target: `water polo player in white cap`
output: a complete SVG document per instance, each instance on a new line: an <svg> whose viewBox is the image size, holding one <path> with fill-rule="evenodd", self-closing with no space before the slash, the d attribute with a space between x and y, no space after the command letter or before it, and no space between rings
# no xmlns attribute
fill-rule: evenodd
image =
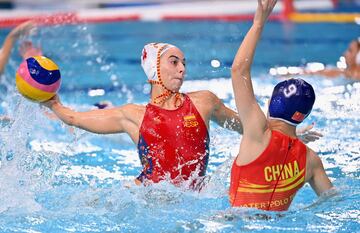
<svg viewBox="0 0 360 233"><path fill-rule="evenodd" d="M305 182L309 182L316 194L320 195L331 189L332 185L325 171L322 163L318 155L296 137L296 126L304 120L311 112L315 99L315 93L311 85L300 79L292 79L281 82L275 86L270 102L268 118L264 115L257 102L253 90L251 76L251 66L254 56L256 46L268 17L276 4L276 0L258 0L258 6L252 26L246 35L234 59L231 73L236 105L243 124L244 133L241 141L239 153L232 166L229 196L231 205L235 207L247 207L275 211L283 211L288 209L297 191L303 186Z"/></svg>
<svg viewBox="0 0 360 233"><path fill-rule="evenodd" d="M51 100L43 104L51 109L64 123L81 128L88 131L101 134L120 133L127 133L137 146L143 168L136 180L137 184L144 183L158 182L165 179L177 185L183 185L194 188L205 175L209 154L209 120L213 120L221 126L242 133L242 127L237 113L225 106L217 96L208 91L199 91L185 94L178 92L183 83L186 70L184 55L181 50L172 45L163 43L151 43L144 46L141 56L141 63L148 80L151 85L150 101L146 106L134 104L128 104L107 109L98 109L86 112L77 112L62 105L57 96Z"/></svg>

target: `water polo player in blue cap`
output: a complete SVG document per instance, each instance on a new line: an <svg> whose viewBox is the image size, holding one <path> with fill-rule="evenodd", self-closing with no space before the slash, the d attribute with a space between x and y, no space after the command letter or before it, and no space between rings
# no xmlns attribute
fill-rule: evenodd
<svg viewBox="0 0 360 233"><path fill-rule="evenodd" d="M315 94L311 85L301 79L291 79L281 82L275 86L270 102L268 118L262 111L256 101L254 94L250 72L256 46L265 23L276 3L276 0L258 0L258 6L252 26L243 41L235 57L232 67L232 81L237 109L243 124L243 134L238 155L233 164L231 172L230 193L230 202L233 207L248 207L274 211L283 211L288 209L297 191L303 186L305 182L309 182L314 191L319 195L332 188L332 184L326 174L319 156L296 137L296 126L308 116L312 109L315 99Z"/></svg>

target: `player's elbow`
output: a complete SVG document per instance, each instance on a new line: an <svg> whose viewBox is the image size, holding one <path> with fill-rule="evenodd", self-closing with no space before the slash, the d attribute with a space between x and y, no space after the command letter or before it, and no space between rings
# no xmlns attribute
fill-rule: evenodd
<svg viewBox="0 0 360 233"><path fill-rule="evenodd" d="M68 114L63 120L64 123L70 126L81 127L81 122L75 114Z"/></svg>
<svg viewBox="0 0 360 233"><path fill-rule="evenodd" d="M244 68L243 64L242 64L238 62L236 63L234 62L231 67L231 71L232 73L241 71L243 68L244 70Z"/></svg>
<svg viewBox="0 0 360 233"><path fill-rule="evenodd" d="M238 63L233 63L231 69L231 71L232 77L245 76L249 75L250 71L249 67L244 63L240 63L242 62Z"/></svg>

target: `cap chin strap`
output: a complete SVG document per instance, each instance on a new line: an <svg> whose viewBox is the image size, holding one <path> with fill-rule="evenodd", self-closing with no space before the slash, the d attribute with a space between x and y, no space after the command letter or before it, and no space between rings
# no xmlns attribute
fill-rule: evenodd
<svg viewBox="0 0 360 233"><path fill-rule="evenodd" d="M152 102L156 104L163 104L171 95L175 94L175 96L174 107L178 108L181 104L181 94L178 92L172 91L165 87L161 78L160 71L160 60L162 49L163 51L166 47L166 45L164 45L158 50L157 55L157 67L156 73L157 71L158 80L149 80L148 82L151 84L157 85L161 85L164 90L161 94L157 96L152 99ZM179 103L179 104L176 103L180 102Z"/></svg>

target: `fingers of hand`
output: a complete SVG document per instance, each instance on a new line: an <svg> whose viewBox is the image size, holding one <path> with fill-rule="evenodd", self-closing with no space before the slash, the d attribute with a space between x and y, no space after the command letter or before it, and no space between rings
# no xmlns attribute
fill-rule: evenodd
<svg viewBox="0 0 360 233"><path fill-rule="evenodd" d="M271 8L273 9L275 6L277 2L277 0L272 0L270 4Z"/></svg>
<svg viewBox="0 0 360 233"><path fill-rule="evenodd" d="M308 135L304 137L304 141L311 142L313 142L319 139L319 137L311 136L312 135Z"/></svg>
<svg viewBox="0 0 360 233"><path fill-rule="evenodd" d="M268 4L267 5L268 12L269 10L271 12L275 6L277 2L277 0L269 0Z"/></svg>
<svg viewBox="0 0 360 233"><path fill-rule="evenodd" d="M310 124L312 125L308 125L298 129L297 132L298 134L311 133L311 132L308 132L313 129L314 125L315 124ZM318 132L314 131L312 132L317 133Z"/></svg>
<svg viewBox="0 0 360 233"><path fill-rule="evenodd" d="M316 131L311 131L310 130L309 135L312 135L318 137L323 137L323 134L320 133Z"/></svg>

